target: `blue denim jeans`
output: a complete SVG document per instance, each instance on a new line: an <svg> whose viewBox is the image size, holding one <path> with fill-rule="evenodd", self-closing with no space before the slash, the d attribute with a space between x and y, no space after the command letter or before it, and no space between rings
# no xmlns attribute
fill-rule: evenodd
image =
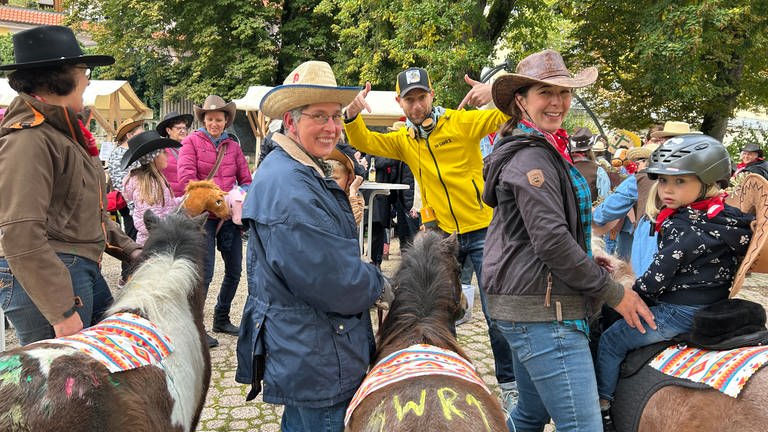
<svg viewBox="0 0 768 432"><path fill-rule="evenodd" d="M216 229L220 220L210 219L205 223L206 237L206 255L204 261L204 284L207 295L208 288L213 278L215 268L216 250L220 251L225 267L225 272L219 292L215 309L215 313L229 314L232 301L238 288L242 270L242 237L241 228L229 220L225 220L217 234Z"/></svg>
<svg viewBox="0 0 768 432"><path fill-rule="evenodd" d="M642 334L636 329L630 327L624 319L618 320L602 333L598 344L597 364L598 393L601 399L612 400L618 380L621 364L629 351L644 346L671 339L679 334L691 331L694 313L703 306L695 306L661 303L650 308L654 316L657 329L654 330L645 325L646 334Z"/></svg>
<svg viewBox="0 0 768 432"><path fill-rule="evenodd" d="M508 420L509 431L518 432L540 432L553 418L558 432L579 431L602 431L602 425L593 363L586 334L574 326L556 322L516 322L493 320L493 324L503 335L512 349L519 399Z"/></svg>
<svg viewBox="0 0 768 432"><path fill-rule="evenodd" d="M340 432L344 431L344 420L345 414L349 401L345 401L332 406L323 408L309 408L292 406L286 405L282 416L281 425L282 432Z"/></svg>
<svg viewBox="0 0 768 432"><path fill-rule="evenodd" d="M52 326L40 312L19 282L11 272L7 262L4 258L0 258L0 300L4 313L15 328L20 344L24 345L40 340L53 338L55 334ZM69 271L75 296L79 296L84 305L77 310L85 327L92 326L101 320L105 311L113 302L113 298L108 286L101 273L98 263L85 258L69 254L58 253L58 257L65 265Z"/></svg>
<svg viewBox="0 0 768 432"><path fill-rule="evenodd" d="M488 330L491 347L494 357L496 378L499 384L513 382L515 381L515 376L512 359L512 353L504 337L496 328L492 326L488 317L486 295L483 290L481 282L482 278L482 262L485 239L487 229L482 229L458 235L459 248L458 259L459 264L463 267L466 259L469 258L476 273L478 282L482 309L488 326Z"/></svg>

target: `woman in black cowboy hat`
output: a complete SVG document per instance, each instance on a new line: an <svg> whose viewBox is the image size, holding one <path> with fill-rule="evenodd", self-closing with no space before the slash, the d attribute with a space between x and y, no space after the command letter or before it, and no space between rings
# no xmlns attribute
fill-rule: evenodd
<svg viewBox="0 0 768 432"><path fill-rule="evenodd" d="M768 179L768 162L765 161L764 157L764 153L761 147L755 143L748 143L741 148L740 153L740 161L734 174L734 176L742 173L751 173L758 174Z"/></svg>
<svg viewBox="0 0 768 432"><path fill-rule="evenodd" d="M181 114L174 111L166 114L161 122L157 125L155 129L160 136L172 139L181 143L188 133L194 118L191 114ZM184 187L178 180L177 168L179 152L176 148L169 147L165 150L168 157L168 163L163 172L175 196L178 197L183 196L185 192Z"/></svg>
<svg viewBox="0 0 768 432"><path fill-rule="evenodd" d="M96 146L77 115L83 108L83 96L92 68L112 64L115 60L110 56L84 55L72 30L58 26L42 26L20 32L13 36L15 63L0 65L0 70L12 71L8 76L10 86L20 94L11 103L0 127L0 193L3 201L0 210L0 295L6 315L13 324L22 345L44 339L72 334L97 322L113 299L99 268L103 251L125 261L139 255L139 246L124 234L105 212L105 177Z"/></svg>

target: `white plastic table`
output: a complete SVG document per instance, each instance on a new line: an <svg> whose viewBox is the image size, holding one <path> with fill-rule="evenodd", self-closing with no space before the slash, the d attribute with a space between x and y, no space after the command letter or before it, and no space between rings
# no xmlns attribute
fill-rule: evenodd
<svg viewBox="0 0 768 432"><path fill-rule="evenodd" d="M366 255L369 259L371 258L370 253L372 241L372 235L371 237L373 214L371 206L377 196L388 196L391 190L405 190L410 189L410 186L405 184L385 183L381 183L365 181L359 188L360 192L367 190L371 192L365 205L365 209L368 209L368 219L367 223L368 227L368 237L365 249L363 246L364 233L365 229L364 225L361 223L359 231L359 235L360 255Z"/></svg>

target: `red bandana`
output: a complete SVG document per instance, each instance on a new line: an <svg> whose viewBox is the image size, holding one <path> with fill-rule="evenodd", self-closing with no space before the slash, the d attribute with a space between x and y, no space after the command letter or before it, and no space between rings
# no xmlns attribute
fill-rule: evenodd
<svg viewBox="0 0 768 432"><path fill-rule="evenodd" d="M92 156L99 156L99 150L96 144L96 141L92 134L85 126L82 121L78 119L78 122L85 140L88 152Z"/></svg>
<svg viewBox="0 0 768 432"><path fill-rule="evenodd" d="M553 134L542 130L532 122L522 118L519 122L530 128L535 130L543 135L547 141L555 147L562 157L572 164L573 162L568 151L568 137L567 132L563 129L558 129Z"/></svg>
<svg viewBox="0 0 768 432"><path fill-rule="evenodd" d="M693 209L700 210L705 210L708 218L711 219L721 212L724 208L723 199L728 195L722 194L709 198L694 202L687 206ZM671 216L676 213L678 209L673 209L666 207L662 209L657 217L655 231L659 232L664 221Z"/></svg>

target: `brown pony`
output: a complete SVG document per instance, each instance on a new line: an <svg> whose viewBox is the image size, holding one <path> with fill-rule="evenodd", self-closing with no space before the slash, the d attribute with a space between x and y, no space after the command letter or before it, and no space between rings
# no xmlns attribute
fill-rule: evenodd
<svg viewBox="0 0 768 432"><path fill-rule="evenodd" d="M199 181L192 181L188 183L185 189L186 195L182 205L191 216L196 216L206 211L214 215L221 220L228 219L230 215L229 207L226 203L224 198L227 194L222 190L212 180L201 180Z"/></svg>
<svg viewBox="0 0 768 432"><path fill-rule="evenodd" d="M375 357L377 363L391 354L416 344L426 344L453 352L469 360L454 336L455 322L463 312L461 304L462 293L456 256L457 244L455 235L445 239L439 234L430 231L419 233L402 259L401 264L394 277L395 297L388 314L378 332L378 350ZM426 375L407 379L384 386L366 396L353 411L347 427L347 431L503 431L508 430L501 407L495 396L479 385L457 377L442 375Z"/></svg>
<svg viewBox="0 0 768 432"><path fill-rule="evenodd" d="M106 314L108 318L130 315L136 319L147 320L169 339L173 348L161 359L142 366L115 371L98 359L59 339L38 342L0 354L0 431L68 432L103 431L123 432L146 431L194 431L198 422L210 381L210 359L203 326L203 309L205 297L200 279L204 235L202 226L208 215L192 219L182 214L171 214L161 221L149 210L143 217L150 233L143 250L144 260ZM108 343L119 343L120 338L136 328L129 325L104 330ZM128 349L139 353L138 357L148 359L143 329ZM74 337L85 337L82 332Z"/></svg>

